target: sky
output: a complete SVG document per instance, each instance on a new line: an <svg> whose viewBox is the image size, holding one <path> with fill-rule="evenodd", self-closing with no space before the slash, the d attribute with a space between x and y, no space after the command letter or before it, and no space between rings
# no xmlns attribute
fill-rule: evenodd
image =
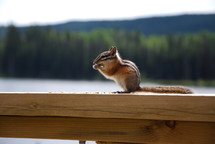
<svg viewBox="0 0 215 144"><path fill-rule="evenodd" d="M215 0L0 0L0 25L14 24L19 26L23 26L35 24L49 24L60 23L79 20L83 21L96 20L111 20L132 19L145 17L160 16L164 16L184 14L198 14L202 13L206 14L211 13L215 13Z"/></svg>

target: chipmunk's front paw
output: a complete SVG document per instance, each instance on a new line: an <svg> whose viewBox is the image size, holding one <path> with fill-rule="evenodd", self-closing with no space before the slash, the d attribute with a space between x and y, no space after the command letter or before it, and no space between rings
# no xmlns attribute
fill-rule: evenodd
<svg viewBox="0 0 215 144"><path fill-rule="evenodd" d="M112 93L116 93L119 94L122 93L128 93L130 92L122 91L117 91Z"/></svg>

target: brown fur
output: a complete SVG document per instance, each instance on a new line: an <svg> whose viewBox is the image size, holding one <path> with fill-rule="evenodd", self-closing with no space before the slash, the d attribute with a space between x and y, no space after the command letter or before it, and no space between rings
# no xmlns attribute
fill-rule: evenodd
<svg viewBox="0 0 215 144"><path fill-rule="evenodd" d="M155 86L153 87L143 87L139 90L145 92L163 93L171 93L186 94L192 94L193 92L193 91L187 88L179 86Z"/></svg>
<svg viewBox="0 0 215 144"><path fill-rule="evenodd" d="M194 93L189 89L184 87L172 86L165 86L149 87L145 87L141 88L140 85L140 74L139 70L136 65L132 62L128 60L125 60L121 59L119 55L116 47L112 47L109 51L106 51L98 55L96 59L94 60L93 65L94 63L93 68L97 70L107 78L113 80L121 86L124 90L124 92L131 92L140 91L145 92L164 93L174 93L189 94Z"/></svg>

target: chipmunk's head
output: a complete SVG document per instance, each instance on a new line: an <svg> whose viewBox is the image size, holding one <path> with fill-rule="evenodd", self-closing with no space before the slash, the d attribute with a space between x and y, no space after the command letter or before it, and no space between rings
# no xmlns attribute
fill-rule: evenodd
<svg viewBox="0 0 215 144"><path fill-rule="evenodd" d="M95 60L93 62L93 68L96 70L105 71L109 69L119 58L118 51L117 52L117 47L113 46L107 51L103 52L97 56Z"/></svg>

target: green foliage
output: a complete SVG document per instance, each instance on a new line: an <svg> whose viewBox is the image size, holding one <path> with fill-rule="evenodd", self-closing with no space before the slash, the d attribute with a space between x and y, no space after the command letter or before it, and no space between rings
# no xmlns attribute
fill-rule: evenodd
<svg viewBox="0 0 215 144"><path fill-rule="evenodd" d="M143 76L151 79L184 80L215 80L215 68L214 64L215 60L215 33L205 31L195 34L170 34L161 36L155 35L146 36L138 31L127 31L119 29L98 29L88 32L79 32L57 31L51 28L43 28L35 26L29 27L25 32L21 32L14 26L9 26L8 29L6 39L0 39L0 74L9 77L22 77L45 78L59 78L82 79L88 79L101 78L102 76L96 71L92 69L92 62L97 55L101 52L108 49L113 45L117 46L122 57L134 61L140 69Z"/></svg>
<svg viewBox="0 0 215 144"><path fill-rule="evenodd" d="M18 69L18 65L17 60L19 60L19 52L21 44L20 35L18 29L14 26L12 25L8 27L8 31L6 39L4 53L2 55L2 69L3 73L5 73L9 76L15 76L17 71L16 70Z"/></svg>
<svg viewBox="0 0 215 144"><path fill-rule="evenodd" d="M4 75L2 73L2 65L3 59L4 47L4 43L3 39L0 38L0 76Z"/></svg>

